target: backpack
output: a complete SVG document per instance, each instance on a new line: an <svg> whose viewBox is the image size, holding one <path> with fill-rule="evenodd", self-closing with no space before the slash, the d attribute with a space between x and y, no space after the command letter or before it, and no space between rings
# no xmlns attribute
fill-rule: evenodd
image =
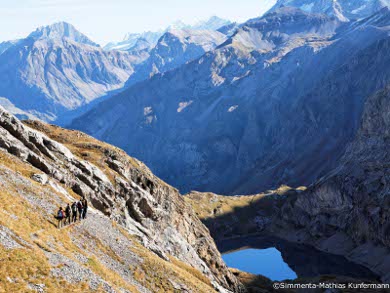
<svg viewBox="0 0 390 293"><path fill-rule="evenodd" d="M57 217L60 219L62 219L64 216L63 212L64 211L60 210L59 209Z"/></svg>
<svg viewBox="0 0 390 293"><path fill-rule="evenodd" d="M77 204L77 208L79 209L83 209L83 205L80 200Z"/></svg>
<svg viewBox="0 0 390 293"><path fill-rule="evenodd" d="M72 211L74 214L77 213L77 205L76 204L72 204Z"/></svg>

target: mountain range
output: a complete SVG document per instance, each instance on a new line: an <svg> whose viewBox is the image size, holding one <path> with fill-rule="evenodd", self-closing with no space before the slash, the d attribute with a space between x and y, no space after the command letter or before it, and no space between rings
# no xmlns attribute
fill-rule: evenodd
<svg viewBox="0 0 390 293"><path fill-rule="evenodd" d="M280 1L264 16L252 19L242 24L235 24L215 17L191 27L179 22L168 28L158 37L148 33L135 36L130 48L124 51L103 49L70 25L62 23L38 29L25 39L2 43L0 47L0 74L5 77L0 89L3 104L22 117L34 117L63 124L73 121L70 126L84 131L98 138L122 147L130 154L144 161L161 177L184 192L192 189L212 191L226 194L251 193L285 183L292 185L308 185L332 169L345 150L345 145L354 137L366 96L383 87L387 80L386 59L376 61L371 76L367 77L367 68L360 67L360 54L375 59L375 44L388 37L389 13L386 1L336 1ZM343 74L346 70L354 75L354 80ZM355 80L365 80L358 85Z"/></svg>
<svg viewBox="0 0 390 293"><path fill-rule="evenodd" d="M142 80L157 72L163 72L198 57L207 51L213 49L225 40L224 34L211 30L200 30L200 28L214 28L229 22L215 17L192 28L180 29L170 29L158 36L146 33L136 38L129 51L105 50L81 33L70 24L62 22L39 28L24 39L0 43L0 74L3 78L0 87L0 97L8 101L3 106L12 105L12 113L47 121L57 121L57 123L65 123L84 112L96 102L107 98L125 87L127 82L137 67L137 75L134 80ZM168 48L172 44L172 51ZM169 49L164 51L164 46Z"/></svg>
<svg viewBox="0 0 390 293"><path fill-rule="evenodd" d="M150 43L150 48L154 47L161 36L166 32L173 30L210 30L215 31L227 25L231 24L230 20L223 19L216 16L211 16L208 20L200 21L192 25L188 25L181 21L177 21L168 26L165 30L159 30L155 32L151 31L140 33L127 33L122 41L118 42L111 42L103 47L107 50L111 50L113 49L127 51L132 49L139 39L143 39Z"/></svg>
<svg viewBox="0 0 390 293"><path fill-rule="evenodd" d="M116 51L108 52L104 50L75 29L72 25L63 22L40 28L30 34L27 38L16 41L2 52L0 56L0 76L2 76L2 82L0 86L0 95L6 98L19 109L30 113L43 120L54 120L63 113L79 107L122 87L133 72L133 65L137 61L130 54Z"/></svg>
<svg viewBox="0 0 390 293"><path fill-rule="evenodd" d="M386 55L377 54L377 41L388 38L389 10L385 8L362 20L345 22L332 15L305 12L298 8L282 7L263 16L246 22L227 40L214 50L206 53L201 57L178 68L134 85L111 99L97 106L70 126L119 146L148 164L158 175L184 192L189 190L212 191L224 194L249 194L285 183L291 185L307 185L324 175L333 167L345 150L345 145L355 135L365 97L384 86L388 79Z"/></svg>

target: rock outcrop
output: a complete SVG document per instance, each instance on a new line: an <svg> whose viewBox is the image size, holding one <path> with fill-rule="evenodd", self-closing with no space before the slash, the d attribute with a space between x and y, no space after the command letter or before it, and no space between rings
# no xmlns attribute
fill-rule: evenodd
<svg viewBox="0 0 390 293"><path fill-rule="evenodd" d="M127 156L123 151L99 142L81 133L43 124L39 122L28 122L29 126L25 125L0 107L0 149L38 170L44 174L35 173L30 176L41 184L47 184L48 177L53 188L88 198L93 207L119 224L132 234L137 235L144 246L168 262L171 257L175 257L204 274L216 288L240 292L240 284L228 270L221 257L207 229L200 221L190 207L176 190L153 175L148 168L138 161ZM39 130L46 133L42 134Z"/></svg>
<svg viewBox="0 0 390 293"><path fill-rule="evenodd" d="M384 282L390 282L390 216L390 153L389 149L390 127L390 87L386 86L383 90L367 99L359 130L354 140L347 148L338 167L307 189L304 193L289 198L276 218L272 232L290 240L298 241L311 244L323 250L343 255L370 268L381 276Z"/></svg>

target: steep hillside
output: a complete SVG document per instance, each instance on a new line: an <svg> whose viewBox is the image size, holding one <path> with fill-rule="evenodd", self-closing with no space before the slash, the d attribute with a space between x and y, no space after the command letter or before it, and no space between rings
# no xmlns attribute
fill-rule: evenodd
<svg viewBox="0 0 390 293"><path fill-rule="evenodd" d="M10 100L15 106L44 120L54 120L69 110L73 110L107 94L111 91L122 88L125 82L133 72L133 64L137 63L137 57L124 52L106 52L69 24L65 23L57 23L50 26L39 28L26 38L8 45L5 51L0 56L0 74L2 81L0 88L0 95Z"/></svg>
<svg viewBox="0 0 390 293"><path fill-rule="evenodd" d="M305 186L296 189L286 186L281 186L280 188L255 195L237 196L227 196L193 191L185 195L185 199L193 208L197 215L209 229L211 234L217 243L222 242L226 239L237 237L243 237L263 231L271 222L272 218L279 213L281 208L286 201L287 197L295 195L305 190Z"/></svg>
<svg viewBox="0 0 390 293"><path fill-rule="evenodd" d="M184 192L194 190L215 192L221 194L253 194L285 184L292 186L308 185L331 170L356 132L365 98L385 85L389 80L388 60L389 10L381 10L375 16L353 23L344 23L325 15L308 13L297 9L286 7L259 18L251 20L244 24L222 45L198 59L164 74L159 74L147 81L136 84L127 90L96 107L70 126L125 149L128 153L146 162L157 175Z"/></svg>
<svg viewBox="0 0 390 293"><path fill-rule="evenodd" d="M0 107L0 207L0 253L3 260L0 270L0 284L9 292L33 290L85 292L169 292L188 290L195 292L211 292L215 290L241 292L240 284L225 266L208 231L177 191L156 177L140 162L127 156L123 151L100 142L82 133L63 129L38 122L29 122L25 125ZM53 217L58 207L84 196L91 202L87 220L59 230Z"/></svg>
<svg viewBox="0 0 390 293"><path fill-rule="evenodd" d="M186 199L194 208L201 219L209 228L214 238L219 242L232 237L245 237L252 234L275 236L302 244L308 244L326 252L344 256L358 264L364 265L380 276L383 282L388 283L390 279L390 243L389 239L390 219L389 215L390 203L389 173L390 175L389 127L390 86L369 97L365 103L362 118L359 122L359 130L334 169L325 176L307 188L291 189L285 188L253 196L228 197L194 192L187 195Z"/></svg>
<svg viewBox="0 0 390 293"><path fill-rule="evenodd" d="M390 207L390 152L388 147L389 143L390 115L390 87L386 86L383 90L370 97L366 102L359 130L354 140L347 148L339 166L320 180L308 188L306 192L287 201L280 213L281 219L276 222L273 230L284 237L295 241L310 242L324 250L346 255L350 258L369 267L373 267L382 277L385 282L390 282L390 257L389 253L390 243L390 219L389 215Z"/></svg>

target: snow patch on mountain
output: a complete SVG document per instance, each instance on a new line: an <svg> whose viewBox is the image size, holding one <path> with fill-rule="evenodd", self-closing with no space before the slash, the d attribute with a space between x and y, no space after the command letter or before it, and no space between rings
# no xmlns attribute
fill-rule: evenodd
<svg viewBox="0 0 390 293"><path fill-rule="evenodd" d="M86 36L78 31L74 26L68 23L64 22L59 22L51 25L45 26L38 28L27 37L32 38L36 40L43 39L58 39L67 38L78 43L98 47L99 45L92 41Z"/></svg>
<svg viewBox="0 0 390 293"><path fill-rule="evenodd" d="M218 16L213 16L208 19L203 21L200 21L193 25L187 24L179 20L173 23L163 30L159 30L155 32L149 31L141 33L127 33L122 41L118 42L111 42L104 46L104 50L116 50L127 51L133 47L136 43L138 39L143 39L147 40L150 44L151 49L156 45L160 37L161 37L167 32L173 30L217 30L224 26L232 24L231 21L217 17Z"/></svg>

